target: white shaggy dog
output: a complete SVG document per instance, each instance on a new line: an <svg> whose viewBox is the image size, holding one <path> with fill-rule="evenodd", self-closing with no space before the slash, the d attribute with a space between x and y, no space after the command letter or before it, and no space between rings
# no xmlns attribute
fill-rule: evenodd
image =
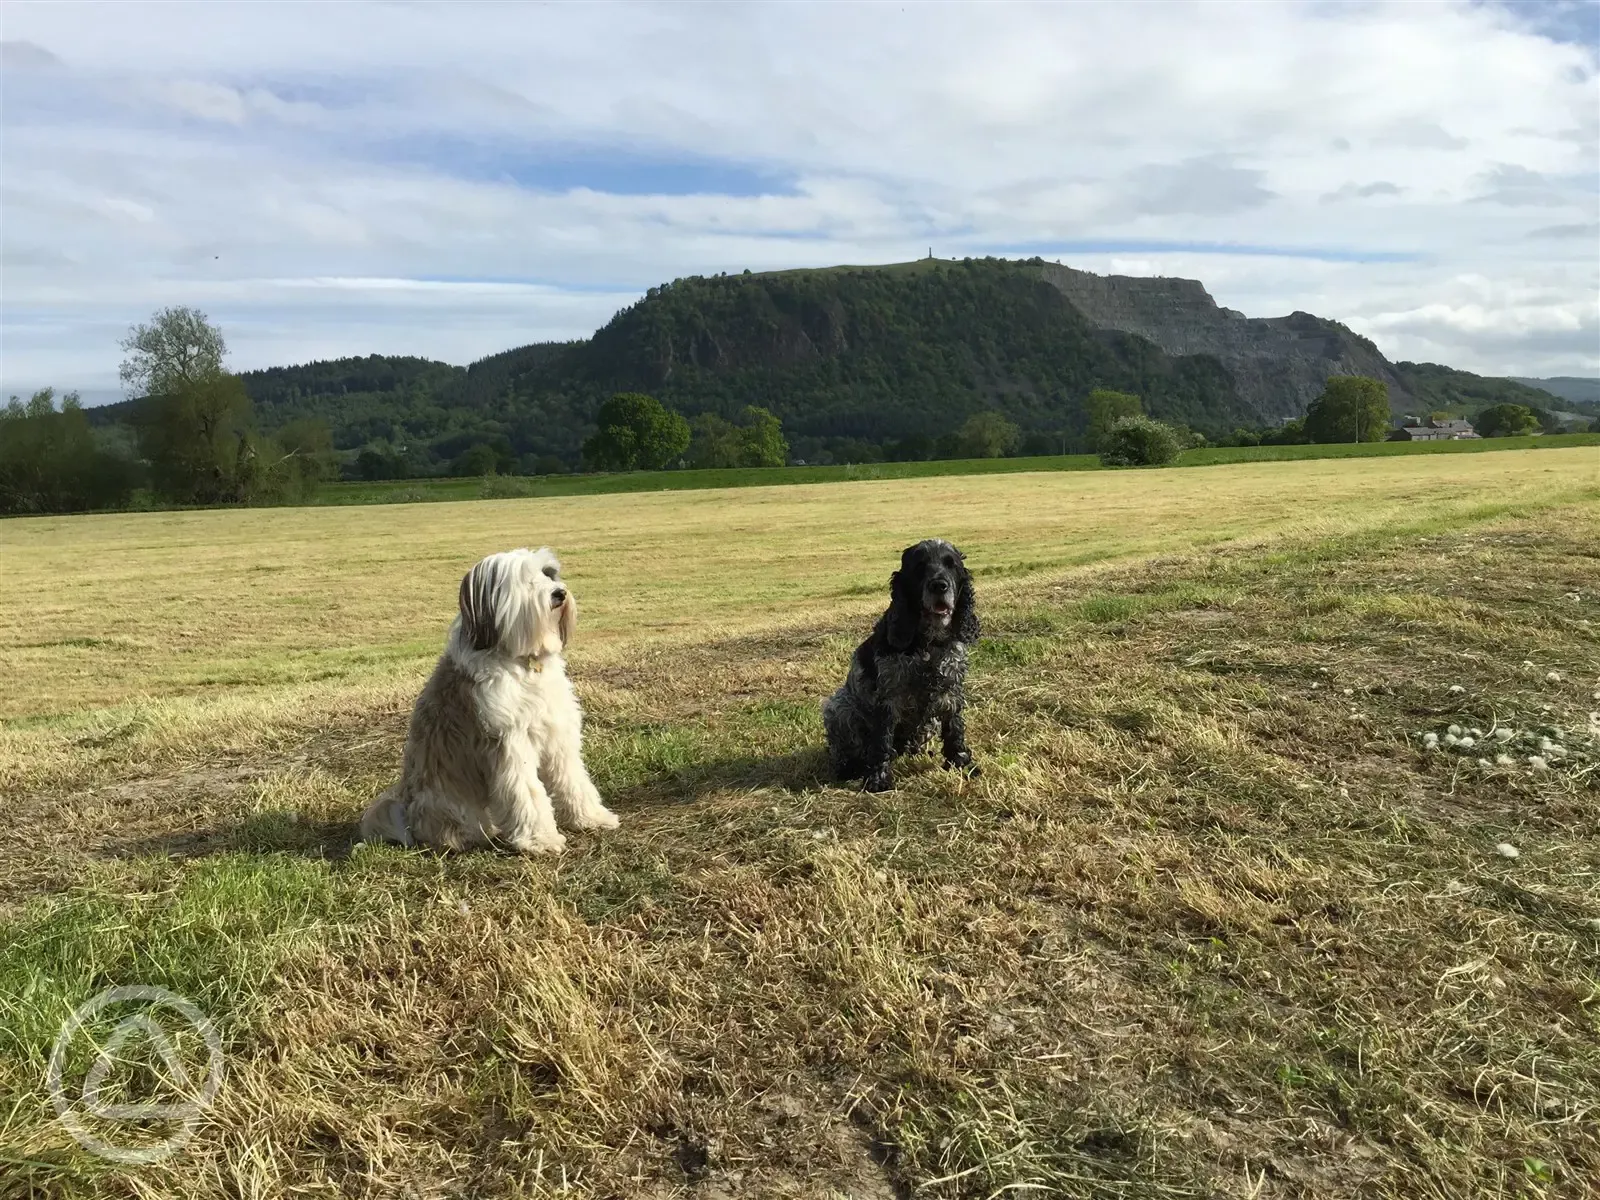
<svg viewBox="0 0 1600 1200"><path fill-rule="evenodd" d="M520 853L560 852L566 843L556 824L556 808L571 829L615 828L619 819L605 807L584 766L581 754L581 711L561 654L576 625L576 604L551 550L516 549L484 558L462 579L458 617L451 626L445 650L412 710L400 782L382 793L362 816L362 840L428 845L455 850L498 844Z"/></svg>

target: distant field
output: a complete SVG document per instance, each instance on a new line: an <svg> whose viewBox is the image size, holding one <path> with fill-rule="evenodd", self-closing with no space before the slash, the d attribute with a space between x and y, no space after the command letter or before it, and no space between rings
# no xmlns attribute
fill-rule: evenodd
<svg viewBox="0 0 1600 1200"><path fill-rule="evenodd" d="M420 504L116 514L0 522L0 1114L0 1197L455 1196L581 1200L998 1200L1009 1197L1585 1197L1600 1174L1600 847L1594 839L1600 748L1600 452L1565 448L1225 465L1194 471L1020 471L992 474ZM623 828L574 838L558 862L353 846L356 814L396 774L411 698L439 649L462 571L485 551L546 542L560 551L583 615L570 659L587 715L585 758ZM934 532L960 543L976 571L985 633L971 660L969 735L984 772L974 780L906 759L896 792L872 798L826 779L817 707L883 602L900 547ZM163 1163L125 1168L80 1150L57 1119L42 1080L63 1018L101 988L152 984L187 996L219 1026L226 1082L186 1150ZM1478 730L1474 750L1424 751L1420 734Z"/></svg>
<svg viewBox="0 0 1600 1200"><path fill-rule="evenodd" d="M1541 436L1420 443L1394 442L1289 446L1215 447L1188 451L1181 456L1179 466L1215 465L1246 462L1381 457L1401 457L1416 455L1496 452L1501 450L1558 449L1600 446L1600 434L1575 434L1553 437Z"/></svg>
<svg viewBox="0 0 1600 1200"><path fill-rule="evenodd" d="M654 491L438 505L193 511L21 519L0 523L0 672L11 684L0 695L0 721L34 722L91 708L183 696L203 698L319 681L355 681L400 666L419 671L437 650L461 573L480 555L509 546L548 544L560 551L583 600L588 649L861 608L875 599L902 545L936 531L969 548L979 575L995 579L1278 534L1364 529L1491 504L1543 503L1600 484L1600 453L1570 448L1481 455L1442 454L1345 462L1268 462L1207 471L1019 472L664 494Z"/></svg>
<svg viewBox="0 0 1600 1200"><path fill-rule="evenodd" d="M314 503L332 505L552 496L576 496L615 493L699 490L875 480L914 479L956 475L985 475L1048 471L1103 470L1095 454L1037 458L1004 458L869 464L627 472L528 477L512 476L365 482L341 482L324 485Z"/></svg>
<svg viewBox="0 0 1600 1200"><path fill-rule="evenodd" d="M329 484L317 496L317 504L363 504L535 496L585 495L637 491L688 490L878 479L907 479L957 475L1002 474L1021 472L1103 470L1097 455L1081 455L748 469L690 470L564 476L434 479ZM1552 438L1532 437L1427 443L1384 443L1206 448L1184 452L1177 465L1185 467L1236 463L1445 454L1600 446L1600 434L1580 434Z"/></svg>

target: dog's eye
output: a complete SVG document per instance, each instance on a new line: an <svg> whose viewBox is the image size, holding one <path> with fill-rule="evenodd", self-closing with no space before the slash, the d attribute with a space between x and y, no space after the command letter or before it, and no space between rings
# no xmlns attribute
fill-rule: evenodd
<svg viewBox="0 0 1600 1200"><path fill-rule="evenodd" d="M542 572L548 579L555 580L558 576L558 568L554 565L542 567Z"/></svg>
<svg viewBox="0 0 1600 1200"><path fill-rule="evenodd" d="M955 562L953 556L946 555L943 561L943 565L948 569L953 569L955 566Z"/></svg>

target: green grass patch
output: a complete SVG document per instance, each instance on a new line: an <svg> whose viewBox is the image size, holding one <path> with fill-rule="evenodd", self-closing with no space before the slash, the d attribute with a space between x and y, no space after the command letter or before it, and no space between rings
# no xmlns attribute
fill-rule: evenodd
<svg viewBox="0 0 1600 1200"><path fill-rule="evenodd" d="M996 635L983 638L970 652L970 663L977 669L1020 668L1042 660L1052 651L1053 644L1050 638L1008 635Z"/></svg>
<svg viewBox="0 0 1600 1200"><path fill-rule="evenodd" d="M754 728L794 733L816 727L819 721L818 706L813 703L779 700L771 700L758 703L745 714L745 720Z"/></svg>
<svg viewBox="0 0 1600 1200"><path fill-rule="evenodd" d="M62 1020L79 1002L103 989L132 980L168 989L197 1003L221 1025L251 1010L285 954L326 941L331 925L357 917L365 907L360 894L340 887L325 862L288 855L237 854L201 862L167 884L157 863L144 870L134 863L116 891L87 890L41 901L0 929L0 1051L42 1065Z"/></svg>
<svg viewBox="0 0 1600 1200"><path fill-rule="evenodd" d="M592 734L587 740L589 767L597 785L604 791L620 790L637 785L650 778L682 771L703 759L706 739L705 731L699 727L651 724L607 731L599 736Z"/></svg>
<svg viewBox="0 0 1600 1200"><path fill-rule="evenodd" d="M1184 582L1152 591L1090 595L1078 600L1070 611L1079 620L1096 625L1112 625L1132 620L1151 613L1194 608L1226 607L1236 599L1235 593L1194 581Z"/></svg>

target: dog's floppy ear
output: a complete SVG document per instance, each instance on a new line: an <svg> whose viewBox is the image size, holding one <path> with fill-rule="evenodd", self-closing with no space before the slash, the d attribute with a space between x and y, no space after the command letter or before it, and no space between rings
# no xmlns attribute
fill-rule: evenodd
<svg viewBox="0 0 1600 1200"><path fill-rule="evenodd" d="M970 572L962 559L960 564L955 617L956 639L965 644L971 645L979 640L981 628L976 606L975 591Z"/></svg>
<svg viewBox="0 0 1600 1200"><path fill-rule="evenodd" d="M463 633L467 642L473 649L482 651L492 648L501 640L496 618L494 599L494 571L484 562L479 562L463 577L459 595L459 604Z"/></svg>
<svg viewBox="0 0 1600 1200"><path fill-rule="evenodd" d="M563 648L568 644L575 632L577 621L577 604L574 596L570 590L566 594L564 603L560 611L558 628Z"/></svg>
<svg viewBox="0 0 1600 1200"><path fill-rule="evenodd" d="M915 639L922 615L921 592L921 571L912 546L903 553L900 569L891 575L891 596L886 633L890 647L900 652L908 649Z"/></svg>

